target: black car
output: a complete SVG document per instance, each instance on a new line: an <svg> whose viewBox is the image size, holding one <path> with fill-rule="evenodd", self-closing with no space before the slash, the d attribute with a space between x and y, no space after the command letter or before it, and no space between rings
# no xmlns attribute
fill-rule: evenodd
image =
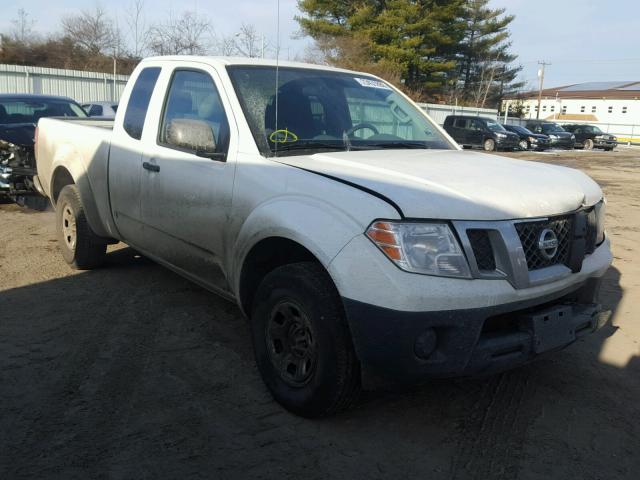
<svg viewBox="0 0 640 480"><path fill-rule="evenodd" d="M541 151L550 147L550 139L547 135L534 133L522 126L502 124L506 130L516 134L520 137L519 146L521 150L534 150Z"/></svg>
<svg viewBox="0 0 640 480"><path fill-rule="evenodd" d="M538 120L531 120L526 123L525 127L532 132L539 134L547 135L550 140L550 147L555 148L573 149L575 145L575 136L570 132L565 131L559 124L553 122Z"/></svg>
<svg viewBox="0 0 640 480"><path fill-rule="evenodd" d="M572 124L568 125L563 125L564 129L574 134L576 139L576 148L582 148L586 150L591 150L595 148L600 148L609 151L613 150L617 145L617 137L603 132L596 126L583 124Z"/></svg>
<svg viewBox="0 0 640 480"><path fill-rule="evenodd" d="M81 106L69 98L53 96L18 94L1 94L0 99L0 196L27 203L38 207L46 204L44 197L36 197L37 189L33 182L36 171L34 152L34 138L36 126L39 119L45 117L88 117Z"/></svg>
<svg viewBox="0 0 640 480"><path fill-rule="evenodd" d="M518 135L505 130L501 124L492 119L484 117L456 115L451 115L446 117L444 124L444 128L455 141L464 147L480 147L487 151L494 151L499 149L512 150L518 148L519 140Z"/></svg>

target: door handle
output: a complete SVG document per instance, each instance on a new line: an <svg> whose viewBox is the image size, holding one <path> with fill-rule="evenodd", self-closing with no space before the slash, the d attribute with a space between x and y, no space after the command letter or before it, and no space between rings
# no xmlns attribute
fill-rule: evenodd
<svg viewBox="0 0 640 480"><path fill-rule="evenodd" d="M151 163L145 161L142 165L144 169L154 172L159 172L160 170L160 166L155 164L151 164Z"/></svg>

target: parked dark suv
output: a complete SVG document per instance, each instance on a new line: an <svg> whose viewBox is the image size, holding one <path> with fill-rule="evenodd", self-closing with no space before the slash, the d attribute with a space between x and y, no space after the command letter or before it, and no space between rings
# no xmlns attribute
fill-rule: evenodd
<svg viewBox="0 0 640 480"><path fill-rule="evenodd" d="M575 137L573 133L565 131L559 124L553 122L537 120L531 120L526 123L525 127L534 133L548 135L550 139L550 146L553 148L558 148L573 149L575 145Z"/></svg>
<svg viewBox="0 0 640 480"><path fill-rule="evenodd" d="M541 151L550 147L550 139L547 135L534 133L524 127L516 125L511 125L503 124L503 126L506 130L516 134L520 137L519 146L521 150L534 150Z"/></svg>
<svg viewBox="0 0 640 480"><path fill-rule="evenodd" d="M492 151L500 149L518 149L519 139L518 135L507 131L501 124L494 120L484 117L455 115L451 115L446 117L444 124L444 128L453 138L458 143L464 147L480 147L487 151Z"/></svg>
<svg viewBox="0 0 640 480"><path fill-rule="evenodd" d="M574 134L576 139L576 148L582 148L586 150L591 150L595 148L600 148L609 151L613 150L617 144L617 139L615 136L602 132L597 126L581 124L572 124L570 125L563 125L564 129Z"/></svg>

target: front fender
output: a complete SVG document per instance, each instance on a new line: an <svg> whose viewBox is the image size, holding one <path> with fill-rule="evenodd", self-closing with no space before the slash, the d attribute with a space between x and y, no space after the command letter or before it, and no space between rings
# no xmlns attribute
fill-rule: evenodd
<svg viewBox="0 0 640 480"><path fill-rule="evenodd" d="M257 206L245 220L238 234L232 254L228 256L230 260L227 271L231 273L229 280L234 292L238 295L241 270L246 258L252 247L262 240L272 237L280 237L296 242L309 250L325 268L339 252L353 237L362 233L368 224L357 220L342 210L327 202L303 195L291 194L271 199Z"/></svg>

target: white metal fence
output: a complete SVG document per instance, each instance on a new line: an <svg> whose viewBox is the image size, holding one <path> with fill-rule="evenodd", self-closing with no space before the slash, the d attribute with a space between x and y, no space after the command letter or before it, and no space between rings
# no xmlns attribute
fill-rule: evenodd
<svg viewBox="0 0 640 480"><path fill-rule="evenodd" d="M91 101L118 101L128 79L127 75L116 75L104 73L26 66L0 64L0 93L21 93L54 95L70 97L80 103Z"/></svg>
<svg viewBox="0 0 640 480"><path fill-rule="evenodd" d="M447 105L423 103L419 103L418 105L427 112L432 119L437 123L441 125L444 123L445 118L449 115L467 115L487 117L496 120L499 112L495 109L471 107L465 107L453 105Z"/></svg>

